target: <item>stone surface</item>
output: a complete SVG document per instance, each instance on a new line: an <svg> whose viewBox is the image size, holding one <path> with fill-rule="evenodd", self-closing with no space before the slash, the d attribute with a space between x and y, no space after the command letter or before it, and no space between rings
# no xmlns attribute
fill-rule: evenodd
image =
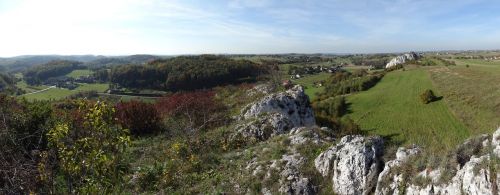
<svg viewBox="0 0 500 195"><path fill-rule="evenodd" d="M330 129L325 127L321 128L313 127L297 127L292 129L289 133L289 138L291 146L292 145L296 145L303 144L307 143L320 144L333 141L333 138L326 136L320 134L320 130L324 132L324 134L331 132L333 132L334 131Z"/></svg>
<svg viewBox="0 0 500 195"><path fill-rule="evenodd" d="M281 162L284 164L283 169L280 174L280 185L279 192L289 194L298 194L296 195L302 194L307 195L316 194L315 187L311 183L309 179L302 176L300 172L300 168L304 162L304 158L297 153L290 155L283 155Z"/></svg>
<svg viewBox="0 0 500 195"><path fill-rule="evenodd" d="M397 169L401 164L407 162L408 158L417 154L421 152L420 148L416 146L412 146L414 147L407 149L403 147L398 148L396 155L396 159L386 162L384 167L382 171L378 176L377 185L375 193L376 195L389 194L399 194L399 188L403 181L403 176Z"/></svg>
<svg viewBox="0 0 500 195"><path fill-rule="evenodd" d="M498 188L500 185L500 179L492 179L495 173L496 178L500 178L500 172L491 173L490 169L491 163L491 157L489 153L480 156L472 156L467 158L462 167L459 166L456 173L449 182L443 183L439 181L442 173L441 169L429 170L421 171L417 176L430 179L430 183L424 186L419 186L411 183L407 183L403 186L407 186L404 193L410 195L424 195L433 194L450 195L459 194L490 195L498 194ZM394 167L400 166L401 161L401 157L408 156L398 150L396 159L386 163L384 170L380 173L378 185L375 194L397 194L401 193L398 188L403 181L400 173L394 173L389 174ZM491 143L488 135L481 135L467 140L457 148L460 149L481 146L485 148L493 148L492 155L498 155L496 149L500 149L500 128L491 137ZM390 181L389 185L381 183L381 180Z"/></svg>
<svg viewBox="0 0 500 195"><path fill-rule="evenodd" d="M269 95L256 102L249 105L243 110L239 120L249 121L236 127L237 132L239 132L245 137L254 137L259 140L266 140L272 136L287 133L294 127L315 126L315 121L312 109L308 97L301 86L298 85L284 92Z"/></svg>
<svg viewBox="0 0 500 195"><path fill-rule="evenodd" d="M493 133L492 138L492 146L494 154L496 154L496 156L500 158L500 128L499 128Z"/></svg>
<svg viewBox="0 0 500 195"><path fill-rule="evenodd" d="M289 132L294 126L291 120L287 117L280 113L270 113L272 114L262 115L255 119L245 124L239 125L236 127L237 131L241 133L245 137L253 137L259 140L266 140L270 137L276 135L283 134Z"/></svg>
<svg viewBox="0 0 500 195"><path fill-rule="evenodd" d="M406 63L408 61L414 60L418 60L420 57L420 55L416 53L412 52L398 56L394 58L388 63L386 64L386 68L389 68L397 65Z"/></svg>
<svg viewBox="0 0 500 195"><path fill-rule="evenodd" d="M331 147L319 155L315 160L315 167L324 177L331 175L333 183L333 190L339 194L368 194L372 191L376 184L377 178L381 164L381 158L383 150L383 140L379 137L366 138L362 136L349 135L342 138L339 143Z"/></svg>
<svg viewBox="0 0 500 195"><path fill-rule="evenodd" d="M311 126L315 125L315 121L313 111L310 105L309 98L304 92L303 87L297 85L292 88L284 92L269 95L257 102L249 105L242 111L242 117L245 119L253 118L266 113L280 113L291 121L294 127L307 126Z"/></svg>

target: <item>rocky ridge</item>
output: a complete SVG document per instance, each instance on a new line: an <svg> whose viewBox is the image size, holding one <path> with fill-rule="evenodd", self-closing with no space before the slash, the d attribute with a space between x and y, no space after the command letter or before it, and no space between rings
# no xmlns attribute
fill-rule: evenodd
<svg viewBox="0 0 500 195"><path fill-rule="evenodd" d="M279 186L273 191L271 186L263 186L261 193L266 194L316 194L325 188L325 183L330 186L334 194L375 194L379 195L394 194L498 194L498 186L500 186L500 169L500 127L492 136L483 135L469 140L459 147L456 155L461 157L459 164L453 172L450 180L442 181L441 177L445 171L440 168L432 169L426 169L414 175L408 175L402 170L411 158L417 158L425 149L414 146L407 148L402 147L397 150L395 159L382 162L384 142L380 137L366 137L358 135L346 135L336 142L329 134L335 134L334 130L315 126L313 115L307 97L299 85L290 90L281 93L269 95L242 110L241 119L247 122L237 127L237 130L247 136L258 138L262 141L276 140L271 138L276 137L286 141L286 152L277 159L263 159L257 156L246 164L246 170L253 175L265 174L264 180L272 177L273 173L278 176ZM300 147L327 148L316 156L311 156L298 151ZM312 166L317 172L317 177L321 177L324 182L321 186L313 181L313 175L304 171L304 167ZM490 151L476 155L466 155L460 153L461 149L473 148L479 146L481 151ZM415 183L410 178L424 178L428 183Z"/></svg>

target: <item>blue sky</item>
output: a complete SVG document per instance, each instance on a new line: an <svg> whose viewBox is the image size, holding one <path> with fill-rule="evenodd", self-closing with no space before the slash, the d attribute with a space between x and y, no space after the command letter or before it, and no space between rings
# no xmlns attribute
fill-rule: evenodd
<svg viewBox="0 0 500 195"><path fill-rule="evenodd" d="M366 53L432 50L487 49L500 49L500 2L492 0L302 0L108 0L0 0L0 56L10 56L32 54L98 54L107 55L144 54L256 53Z"/></svg>

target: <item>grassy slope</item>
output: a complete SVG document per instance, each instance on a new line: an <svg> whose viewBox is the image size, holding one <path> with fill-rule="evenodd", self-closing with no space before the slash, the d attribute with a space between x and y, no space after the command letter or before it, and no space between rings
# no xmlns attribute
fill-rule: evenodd
<svg viewBox="0 0 500 195"><path fill-rule="evenodd" d="M50 89L46 91L39 93L22 96L29 100L44 100L57 99L61 99L76 93L83 91L89 91L94 90L99 92L103 92L107 90L108 88L108 84L80 84L80 86L74 90L72 90L57 88Z"/></svg>
<svg viewBox="0 0 500 195"><path fill-rule="evenodd" d="M490 133L500 125L500 62L491 62L480 60L457 60L458 66L442 67L435 67L430 70L431 77L435 85L441 92L450 108L457 117L475 134L486 133ZM464 67L463 64L470 64L469 68Z"/></svg>
<svg viewBox="0 0 500 195"><path fill-rule="evenodd" d="M407 71L398 71L389 73L373 88L368 91L348 96L348 102L351 103L351 113L347 115L355 120L362 128L370 134L376 134L385 136L389 136L396 142L401 142L404 144L416 144L428 147L435 151L451 148L462 141L469 136L469 131L449 110L444 101L439 101L433 102L427 105L420 102L419 95L426 89L431 89L440 94L433 86L428 74L424 69L415 69Z"/></svg>

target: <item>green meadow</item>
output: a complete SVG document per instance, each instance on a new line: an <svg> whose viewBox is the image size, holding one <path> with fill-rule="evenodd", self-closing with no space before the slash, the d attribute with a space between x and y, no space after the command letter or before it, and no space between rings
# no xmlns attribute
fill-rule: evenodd
<svg viewBox="0 0 500 195"><path fill-rule="evenodd" d="M369 90L347 96L347 100L350 105L349 113L344 117L349 117L359 124L364 131L369 134L377 134L389 138L392 142L405 145L414 144L431 148L432 151L436 151L453 148L457 144L470 136L470 132L466 126L452 113L443 99L427 104L422 103L419 96L424 90L429 89L433 90L439 97L442 93L434 86L427 70L422 68L404 71L396 71L388 73L377 85Z"/></svg>
<svg viewBox="0 0 500 195"><path fill-rule="evenodd" d="M80 86L73 90L58 88L52 88L48 90L38 93L29 94L20 96L25 98L28 100L57 100L62 99L74 94L85 91L90 91L105 92L108 88L108 84L79 84Z"/></svg>

